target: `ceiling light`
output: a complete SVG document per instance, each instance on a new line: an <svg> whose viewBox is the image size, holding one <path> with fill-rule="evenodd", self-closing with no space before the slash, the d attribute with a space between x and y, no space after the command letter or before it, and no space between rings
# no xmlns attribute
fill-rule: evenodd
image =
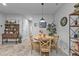
<svg viewBox="0 0 79 59"><path fill-rule="evenodd" d="M44 3L41 3L42 7L42 18L40 20L39 24L40 28L46 28L47 23L46 22L43 16L43 13Z"/></svg>
<svg viewBox="0 0 79 59"><path fill-rule="evenodd" d="M32 17L31 17L27 20L30 22L32 22Z"/></svg>
<svg viewBox="0 0 79 59"><path fill-rule="evenodd" d="M6 3L2 3L3 6L7 6L7 4Z"/></svg>
<svg viewBox="0 0 79 59"><path fill-rule="evenodd" d="M45 22L44 18L42 17L40 22Z"/></svg>
<svg viewBox="0 0 79 59"><path fill-rule="evenodd" d="M29 20L32 20L32 17L30 17Z"/></svg>
<svg viewBox="0 0 79 59"><path fill-rule="evenodd" d="M42 18L39 20L43 21L41 20L45 21L43 17L43 13L44 3L41 3L42 7Z"/></svg>

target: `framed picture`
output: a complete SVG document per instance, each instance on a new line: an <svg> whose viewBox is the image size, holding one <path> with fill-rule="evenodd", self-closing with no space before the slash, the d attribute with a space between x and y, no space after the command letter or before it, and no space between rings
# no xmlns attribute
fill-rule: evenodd
<svg viewBox="0 0 79 59"><path fill-rule="evenodd" d="M39 27L42 28L46 28L47 24L46 22L39 22Z"/></svg>
<svg viewBox="0 0 79 59"><path fill-rule="evenodd" d="M63 17L60 22L61 26L66 26L67 22L67 17Z"/></svg>

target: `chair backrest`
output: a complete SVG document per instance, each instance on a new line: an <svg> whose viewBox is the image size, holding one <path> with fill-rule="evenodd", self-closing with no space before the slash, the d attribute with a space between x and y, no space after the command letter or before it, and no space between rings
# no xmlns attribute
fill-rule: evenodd
<svg viewBox="0 0 79 59"><path fill-rule="evenodd" d="M32 36L31 34L30 38L31 46L32 46L33 41Z"/></svg>
<svg viewBox="0 0 79 59"><path fill-rule="evenodd" d="M51 40L49 39L47 40L41 40L40 43L40 50L42 48L46 48L50 50L51 44Z"/></svg>
<svg viewBox="0 0 79 59"><path fill-rule="evenodd" d="M33 42L32 38L32 34L30 37L31 42L32 40Z"/></svg>
<svg viewBox="0 0 79 59"><path fill-rule="evenodd" d="M59 36L54 36L54 43L57 44L58 42Z"/></svg>

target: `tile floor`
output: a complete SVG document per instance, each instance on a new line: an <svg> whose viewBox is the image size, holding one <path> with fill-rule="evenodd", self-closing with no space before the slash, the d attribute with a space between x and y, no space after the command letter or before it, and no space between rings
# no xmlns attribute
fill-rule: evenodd
<svg viewBox="0 0 79 59"><path fill-rule="evenodd" d="M31 50L30 41L28 40L26 41L25 41L20 44L6 44L8 45L4 44L5 45L0 44L0 56L40 56L40 53L38 51L34 50L33 50L31 55ZM62 50L58 49L57 50L57 54L55 50L52 51L50 55L51 56L67 56Z"/></svg>

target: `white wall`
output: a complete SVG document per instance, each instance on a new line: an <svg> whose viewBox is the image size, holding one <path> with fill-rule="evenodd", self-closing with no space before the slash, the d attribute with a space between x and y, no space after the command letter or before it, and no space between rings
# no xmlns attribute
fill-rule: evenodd
<svg viewBox="0 0 79 59"><path fill-rule="evenodd" d="M63 6L59 9L57 11L55 15L55 22L57 26L57 33L58 33L60 38L59 39L59 44L63 51L67 54L69 54L69 14L73 12L74 10L74 6L73 8L74 4L70 3L65 3L67 4L63 4ZM60 21L62 17L67 17L68 21L67 25L63 27L60 25Z"/></svg>
<svg viewBox="0 0 79 59"><path fill-rule="evenodd" d="M0 14L0 25L3 25L1 26L3 27L0 26L0 34L1 36L4 31L3 28L4 30L4 23L5 19L3 15L4 14Z"/></svg>
<svg viewBox="0 0 79 59"><path fill-rule="evenodd" d="M26 19L29 19L31 16L32 20L32 25L31 23L32 30L31 28L32 32L31 30L32 34L32 35L40 33L39 32L39 30L43 30L43 32L47 34L47 32L46 28L39 28L39 24L40 20L42 17L41 15L33 15L27 16L26 14ZM51 15L45 15L44 18L47 23L52 23L53 21L53 16ZM37 23L37 26L35 28L34 23Z"/></svg>
<svg viewBox="0 0 79 59"><path fill-rule="evenodd" d="M16 20L16 23L19 24L19 29L21 37L22 35L22 40L25 41L23 40L30 38L28 37L29 35L28 22L28 20L22 15L10 14L5 14L4 17L5 15L5 20Z"/></svg>
<svg viewBox="0 0 79 59"><path fill-rule="evenodd" d="M39 32L39 30L43 30L45 34L46 33L47 35L47 31L46 28L42 29L43 28L39 28L39 23L42 16L40 15L20 15L14 14L10 14L2 13L4 14L0 14L0 25L4 25L3 26L4 27L0 28L0 34L2 35L3 32L4 34L4 30L5 26L4 26L6 20L16 20L17 23L20 24L20 34L22 35L23 39L21 40L25 41L24 40L29 38L29 22L28 21L31 16L32 20L32 25L31 23L32 30L31 28L32 35L40 33ZM51 15L45 15L45 17L44 17L46 22L48 23L52 23L53 21L53 16ZM37 26L35 28L34 23L37 23Z"/></svg>
<svg viewBox="0 0 79 59"><path fill-rule="evenodd" d="M5 18L3 14L1 12L0 14L0 43L2 43L2 39L1 41L2 37L2 33L4 33L4 30L2 29L6 28L4 26L5 22ZM1 26L2 24L2 28Z"/></svg>

